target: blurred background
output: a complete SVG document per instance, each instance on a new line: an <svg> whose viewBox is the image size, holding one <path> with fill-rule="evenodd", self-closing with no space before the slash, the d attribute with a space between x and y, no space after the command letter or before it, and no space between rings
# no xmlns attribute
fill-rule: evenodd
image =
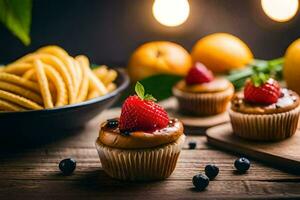
<svg viewBox="0 0 300 200"><path fill-rule="evenodd" d="M293 19L283 23L272 20L263 11L260 0L189 0L190 8L190 14L185 23L176 27L168 27L161 24L153 17L152 10L153 0L132 0L128 1L112 0L45 0L34 0L32 9L31 42L30 46L25 46L0 23L0 63L7 63L41 46L48 44L56 44L61 46L73 55L83 53L89 56L92 62L102 64L125 66L132 51L142 43L155 40L169 40L180 44L190 51L194 43L203 36L216 32L226 32L234 34L247 43L252 50L256 58L269 59L282 56L290 43L300 36L300 17L296 15Z"/></svg>

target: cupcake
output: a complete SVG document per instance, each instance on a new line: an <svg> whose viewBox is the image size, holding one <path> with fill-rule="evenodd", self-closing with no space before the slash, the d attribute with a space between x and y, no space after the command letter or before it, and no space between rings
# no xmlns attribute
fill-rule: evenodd
<svg viewBox="0 0 300 200"><path fill-rule="evenodd" d="M155 100L151 95L145 94L143 86L137 82L136 89L137 95L131 96L126 99L122 107L120 118L108 120L101 125L99 136L96 141L96 146L101 162L103 169L110 177L123 180L138 180L143 181L164 179L170 176L175 168L180 152L185 140L182 123L176 119L169 119L168 115L164 109L154 102Z"/></svg>
<svg viewBox="0 0 300 200"><path fill-rule="evenodd" d="M294 92L284 88L280 88L278 82L271 78L265 78L265 75L259 75L247 81L243 92L238 93L233 97L229 113L234 134L238 136L246 139L262 141L278 141L289 137L293 135L297 128L300 110L299 105L299 96Z"/></svg>
<svg viewBox="0 0 300 200"><path fill-rule="evenodd" d="M225 112L234 93L234 88L232 84L226 79L222 77L214 77L212 72L206 68L202 63L196 63L190 70L184 80L179 81L172 89L173 95L177 98L180 112L187 114L201 116L206 116L219 114Z"/></svg>

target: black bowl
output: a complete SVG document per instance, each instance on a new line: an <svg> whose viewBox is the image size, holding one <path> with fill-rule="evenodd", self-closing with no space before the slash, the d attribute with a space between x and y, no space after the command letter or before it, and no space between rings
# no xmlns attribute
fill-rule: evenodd
<svg viewBox="0 0 300 200"><path fill-rule="evenodd" d="M92 99L84 102L51 109L38 110L18 112L0 112L0 138L5 138L18 140L25 139L43 140L58 134L60 135L66 133L84 126L87 122L107 108L111 106L120 96L122 92L126 89L129 84L129 79L127 74L121 69L117 69L118 76L116 81L117 89L107 95Z"/></svg>

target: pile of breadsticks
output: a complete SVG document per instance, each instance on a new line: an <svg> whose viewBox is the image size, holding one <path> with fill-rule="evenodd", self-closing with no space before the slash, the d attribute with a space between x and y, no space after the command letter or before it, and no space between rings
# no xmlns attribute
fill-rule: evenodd
<svg viewBox="0 0 300 200"><path fill-rule="evenodd" d="M104 66L98 67L92 70L90 67L89 59L83 55L72 57L63 49L57 46L47 46L37 50L36 52L28 54L8 65L0 67L0 111L14 111L35 110L47 108L47 109L81 102L93 98L104 95L115 89L116 85L112 82L117 78L117 72Z"/></svg>

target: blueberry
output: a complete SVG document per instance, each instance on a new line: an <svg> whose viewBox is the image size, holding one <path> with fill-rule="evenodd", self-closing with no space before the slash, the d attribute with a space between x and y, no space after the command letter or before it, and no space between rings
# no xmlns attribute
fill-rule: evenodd
<svg viewBox="0 0 300 200"><path fill-rule="evenodd" d="M197 145L198 144L194 141L191 141L187 144L189 145L189 149L195 149Z"/></svg>
<svg viewBox="0 0 300 200"><path fill-rule="evenodd" d="M76 162L75 160L71 158L66 158L68 159L62 159L64 160L60 161L59 165L59 169L61 170L64 175L71 175L75 169L76 167Z"/></svg>
<svg viewBox="0 0 300 200"><path fill-rule="evenodd" d="M250 162L247 158L241 157L242 158L237 158L239 159L235 160L234 165L236 169L240 172L245 173L250 167Z"/></svg>
<svg viewBox="0 0 300 200"><path fill-rule="evenodd" d="M215 165L206 165L205 170L206 177L207 175L211 181L213 179L218 175L219 171L219 168Z"/></svg>
<svg viewBox="0 0 300 200"><path fill-rule="evenodd" d="M108 120L107 121L106 127L107 126L109 128L117 128L119 124L119 121L116 119L110 119Z"/></svg>
<svg viewBox="0 0 300 200"><path fill-rule="evenodd" d="M130 131L122 131L121 133L126 136L130 136L131 132L130 134Z"/></svg>
<svg viewBox="0 0 300 200"><path fill-rule="evenodd" d="M192 180L193 184L197 190L201 191L205 189L208 185L209 183L209 179L206 175L202 174L198 174L194 176Z"/></svg>

